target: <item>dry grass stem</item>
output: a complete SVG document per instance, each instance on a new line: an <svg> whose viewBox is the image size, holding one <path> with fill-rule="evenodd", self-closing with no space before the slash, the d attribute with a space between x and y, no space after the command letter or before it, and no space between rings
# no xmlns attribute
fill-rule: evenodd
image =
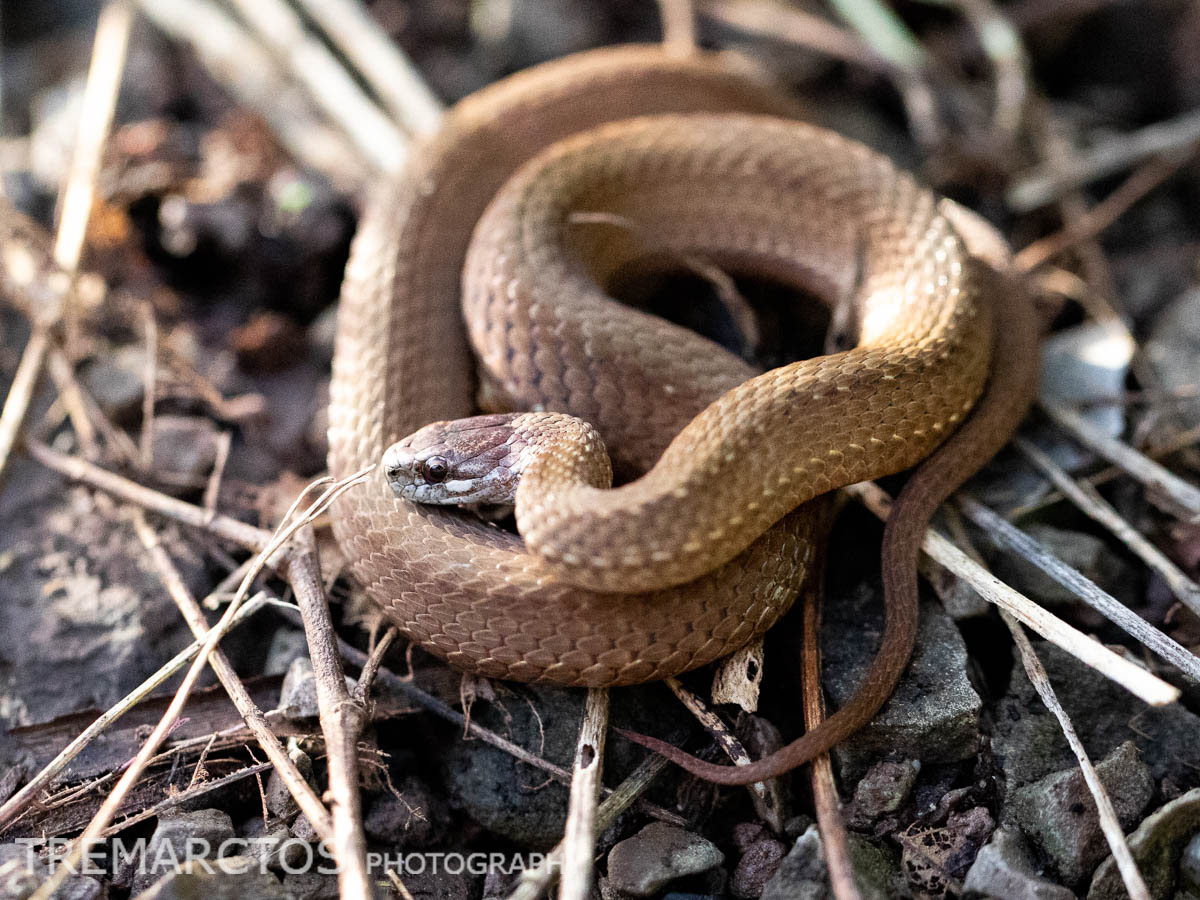
<svg viewBox="0 0 1200 900"><path fill-rule="evenodd" d="M201 648L201 642L197 640L182 650L128 694L103 713L56 755L54 759L0 807L0 833L10 826L37 798L81 751L110 725L143 700L192 661ZM244 604L235 617L232 626L236 627L267 605L264 597L256 596Z"/></svg>
<svg viewBox="0 0 1200 900"><path fill-rule="evenodd" d="M1129 849L1112 803L1065 710L1058 701L1046 673L1031 644L1018 622L1002 609L1001 614L1019 650L1026 673L1042 701L1056 718L1066 739L1077 759L1084 779L1097 807L1101 829L1110 848L1126 889L1133 900L1149 900L1150 895Z"/></svg>
<svg viewBox="0 0 1200 900"><path fill-rule="evenodd" d="M137 446L125 431L114 424L99 406L97 402L79 382L63 348L52 342L48 351L47 365L58 390L60 399L81 405L78 415L70 415L72 426L78 430L79 424L77 420L86 417L87 423L84 428L103 438L105 448L116 461L136 469L141 469L141 456ZM86 457L85 439L77 432L76 436Z"/></svg>
<svg viewBox="0 0 1200 900"><path fill-rule="evenodd" d="M72 872L76 870L82 854L91 849L114 818L118 810L158 749L174 727L196 683L217 643L232 627L238 604L232 602L225 613L209 632L167 708L160 719L79 837L75 840L53 873L32 896L34 900L49 900Z"/></svg>
<svg viewBox="0 0 1200 900"><path fill-rule="evenodd" d="M1200 587L1118 513L1095 488L1085 482L1078 482L1035 445L1023 438L1015 438L1014 444L1062 493L1084 513L1107 529L1163 579L1177 599L1195 613L1200 616Z"/></svg>
<svg viewBox="0 0 1200 900"><path fill-rule="evenodd" d="M331 689L331 667L341 673L322 587L310 547L300 551L290 549L285 560L303 617L316 675L321 720L329 754L329 778L333 802L332 848L339 865L339 880L345 897L370 897L357 788L356 744L363 717L351 717L357 705L351 703L341 674ZM73 844L62 864L35 895L43 900L50 897L78 861L80 853L91 846L108 826L123 800L171 729L216 645L232 625L253 580L294 535L323 513L336 497L368 477L373 466L328 487L298 518L295 513L308 490L302 492L279 527L266 541L244 575L238 589L218 622L209 630L181 684L159 722L82 834ZM41 461L81 463L97 486L107 490L106 483L117 488L111 492L139 506L139 500L150 500L152 508L175 510L196 526L216 531L212 526L221 518L205 523L203 510L162 495L83 462L56 454L45 446L29 440L30 453ZM356 732L346 724L351 718L360 723ZM328 663L329 647L333 647L333 663Z"/></svg>
<svg viewBox="0 0 1200 900"><path fill-rule="evenodd" d="M782 40L831 58L856 65L880 74L889 74L895 72L895 66L877 53L858 36L822 17L793 6L784 6L765 0L702 0L699 9L701 16L751 35L776 40Z"/></svg>
<svg viewBox="0 0 1200 900"><path fill-rule="evenodd" d="M1132 133L1108 140L1089 150L1075 153L1067 158L1046 162L1014 179L1006 194L1006 200L1015 213L1023 213L1051 203L1068 192L1137 164L1148 157L1163 154L1173 155L1188 152L1200 141L1200 111L1191 111L1170 121L1147 126Z"/></svg>
<svg viewBox="0 0 1200 900"><path fill-rule="evenodd" d="M1135 172L1101 202L1090 208L1059 231L1038 240L1024 248L1015 255L1014 265L1022 271L1029 272L1084 241L1094 239L1109 227L1135 203L1163 183L1187 163L1190 156L1175 155L1153 159Z"/></svg>
<svg viewBox="0 0 1200 900"><path fill-rule="evenodd" d="M50 346L45 361L57 392L58 397L69 419L81 452L86 459L93 462L99 460L101 454L96 425L93 423L85 395L75 376L72 367L65 354L58 347Z"/></svg>
<svg viewBox="0 0 1200 900"><path fill-rule="evenodd" d="M1126 689L1149 705L1160 706L1175 702L1180 694L1178 689L1079 631L997 578L955 545L931 528L926 531L922 549L931 560L969 584L981 597L1013 615L1016 619L1049 641ZM872 483L861 483L845 489L880 519L886 519L891 501L884 492Z"/></svg>
<svg viewBox="0 0 1200 900"><path fill-rule="evenodd" d="M408 143L399 129L367 96L350 74L319 39L307 31L295 10L282 0L230 0L261 42L284 62L290 75L305 88L320 110L340 127L353 143L362 157L381 173L395 173L401 168L407 155Z"/></svg>
<svg viewBox="0 0 1200 900"><path fill-rule="evenodd" d="M140 8L155 25L172 38L189 46L205 68L240 104L263 118L281 144L297 161L327 176L334 184L347 191L356 190L368 181L367 166L346 137L317 117L304 93L289 81L273 57L250 36L242 25L209 0L138 0Z"/></svg>
<svg viewBox="0 0 1200 900"><path fill-rule="evenodd" d="M354 66L394 118L409 135L416 136L431 133L439 124L444 108L442 103L401 49L395 44L361 3L356 0L301 0L301 5L320 26L334 44Z"/></svg>
<svg viewBox="0 0 1200 900"><path fill-rule="evenodd" d="M53 309L35 308L30 311L32 331L0 414L0 477L5 471L37 384L51 341L49 330L71 305L70 280L79 263L94 198L94 182L111 125L128 43L133 11L124 0L112 0L100 13L93 48L93 54L84 91L83 112L66 182L61 198L59 226L52 252L53 259L66 274L47 280L43 289L54 295ZM26 260L24 279L27 287L42 275L44 267L28 247L4 247L6 280L11 282L14 254Z"/></svg>
<svg viewBox="0 0 1200 900"><path fill-rule="evenodd" d="M613 790L597 809L594 826L596 834L601 834L615 821L616 817L632 806L658 775L667 768L668 762L664 757L653 755L645 758L631 774ZM536 900L551 888L562 868L564 852L563 843L559 842L545 857L537 867L522 871L518 884L510 895L509 900Z"/></svg>
<svg viewBox="0 0 1200 900"><path fill-rule="evenodd" d="M748 34L772 40L783 40L800 47L889 77L900 95L914 136L923 147L935 147L942 140L944 128L939 116L937 99L926 79L921 59L912 60L905 56L906 63L891 59L854 33L836 25L824 18L796 8L762 0L706 0L700 7L701 15Z"/></svg>
<svg viewBox="0 0 1200 900"><path fill-rule="evenodd" d="M397 893L401 900L415 900L415 899L397 873L389 869L386 874L389 881Z"/></svg>
<svg viewBox="0 0 1200 900"><path fill-rule="evenodd" d="M1200 659L1135 613L1083 575L1048 552L1034 539L985 506L966 496L960 496L959 505L966 517L986 532L995 543L1015 553L1074 594L1106 618L1124 630L1148 649L1177 667L1190 678L1200 682Z"/></svg>
<svg viewBox="0 0 1200 900"><path fill-rule="evenodd" d="M217 439L214 463L205 487L201 506L210 517L215 516L224 470L227 463L232 444L232 433L228 431L222 431Z"/></svg>
<svg viewBox="0 0 1200 900"><path fill-rule="evenodd" d="M911 71L920 71L925 69L928 63L928 56L924 47L896 12L883 0L830 0L829 6L845 21L881 56L900 68Z"/></svg>
<svg viewBox="0 0 1200 900"><path fill-rule="evenodd" d="M1043 397L1039 405L1052 420L1083 446L1121 468L1129 475L1147 487L1147 498L1167 514L1184 517L1193 523L1200 522L1200 489L1188 483L1129 445L1107 435L1074 410Z"/></svg>
<svg viewBox="0 0 1200 900"><path fill-rule="evenodd" d="M345 733L340 714L326 719L330 709L328 674L317 663L323 659L319 627L309 628L311 622L329 619L318 577L318 596L314 597L311 577L306 577L315 567L307 550L288 558L289 574L300 605L317 678L318 700L329 756L330 791L334 794L332 850L339 865L339 881L345 897L370 897L369 882L366 878L365 847L358 806L356 751L357 732L348 747L355 761L346 759ZM48 900L76 867L83 852L89 850L112 821L123 801L173 727L216 646L229 630L252 581L272 557L293 535L317 516L340 494L363 479L373 467L328 488L296 521L282 523L250 567L239 588L218 622L209 630L168 707L93 818L71 846L58 868L33 896L37 900ZM353 792L347 792L346 783L353 773ZM346 703L331 707L341 712L352 704ZM348 700L343 676L338 684ZM333 665L340 672L335 654Z"/></svg>
<svg viewBox="0 0 1200 900"><path fill-rule="evenodd" d="M1030 64L1020 32L1002 10L991 0L950 0L951 4L958 8L975 33L977 40L993 71L995 101L993 111L992 126L1000 133L1012 137L1019 133L1026 118L1027 104L1032 92L1029 83Z"/></svg>
<svg viewBox="0 0 1200 900"><path fill-rule="evenodd" d="M106 839L114 836L139 823L162 815L183 805L191 803L203 796L247 778L259 775L271 768L271 763L259 763L250 765L224 776L199 782L182 791L138 812L119 820L99 834L99 839Z"/></svg>
<svg viewBox="0 0 1200 900"><path fill-rule="evenodd" d="M35 390L50 343L50 336L46 329L35 325L23 351L0 414L0 483L5 472Z"/></svg>
<svg viewBox="0 0 1200 900"><path fill-rule="evenodd" d="M223 652L218 649L211 654L210 662L215 673L249 729L273 765L291 794L318 834L327 841L332 839L332 829L328 812L271 729L269 724ZM192 596L157 534L149 525L140 509L134 518L135 529L168 593L177 605L197 640L204 640L209 627L200 606Z"/></svg>
<svg viewBox="0 0 1200 900"><path fill-rule="evenodd" d="M110 0L101 11L97 23L92 57L83 96L78 133L59 206L59 219L53 254L57 265L70 272L78 268L82 255L87 228L94 202L95 183L112 123L123 72L133 18L133 8L127 0Z"/></svg>
<svg viewBox="0 0 1200 900"><path fill-rule="evenodd" d="M1095 238L1085 238L1077 242L1075 253L1083 289L1076 299L1093 319L1114 329L1120 329L1128 334L1128 327L1118 308L1119 304L1115 280L1106 253ZM1076 149L1056 124L1057 120L1049 103L1043 99L1032 107L1031 137L1037 152L1048 164L1068 164L1073 158ZM1063 192L1053 201L1059 216L1066 227L1085 218L1089 213L1092 203L1080 190L1072 189ZM1140 357L1134 356L1134 367L1140 366Z"/></svg>
<svg viewBox="0 0 1200 900"><path fill-rule="evenodd" d="M149 471L153 466L155 411L158 377L158 329L153 307L147 303L142 305L145 351L145 364L143 376L142 419L139 441L139 453L142 466Z"/></svg>

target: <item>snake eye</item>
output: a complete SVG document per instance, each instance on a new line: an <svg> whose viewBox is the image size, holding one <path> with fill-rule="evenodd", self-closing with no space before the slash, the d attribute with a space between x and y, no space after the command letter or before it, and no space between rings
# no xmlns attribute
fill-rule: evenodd
<svg viewBox="0 0 1200 900"><path fill-rule="evenodd" d="M434 456L425 461L422 466L422 474L426 482L435 484L444 481L449 473L449 466L445 459L438 456Z"/></svg>

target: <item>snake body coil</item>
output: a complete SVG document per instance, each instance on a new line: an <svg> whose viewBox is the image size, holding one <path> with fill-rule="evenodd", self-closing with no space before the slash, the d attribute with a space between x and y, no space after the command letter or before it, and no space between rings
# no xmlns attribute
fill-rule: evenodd
<svg viewBox="0 0 1200 900"><path fill-rule="evenodd" d="M372 200L355 243L342 292L330 406L330 469L338 477L377 461L389 443L431 422L470 415L474 386L468 336L491 393L513 409L566 411L596 426L620 470L648 473L621 487L605 490L551 477L517 515L524 541L462 513L396 500L381 477L350 491L334 507L334 530L357 578L413 640L457 666L494 677L593 686L628 684L673 675L723 656L761 634L788 608L811 565L821 518L802 503L840 486L907 468L929 456L959 425L983 390L993 349L993 306L1003 322L985 407L912 479L885 538L885 587L908 606L897 615L889 599L889 634L859 706L800 748L810 755L862 724L886 698L910 651L915 620L915 561L920 532L936 504L1005 440L1028 403L1032 380L1016 373L1035 340L1027 301L993 303L1001 280L971 258L952 222L975 224L862 145L791 120L789 103L723 57L674 58L649 47L585 53L514 76L459 103L401 178ZM765 276L855 304L860 325L857 348L761 373L689 330L614 303L603 294L607 279L643 252L646 235L675 254L701 256L732 272ZM767 774L762 764L721 776L750 782Z"/></svg>

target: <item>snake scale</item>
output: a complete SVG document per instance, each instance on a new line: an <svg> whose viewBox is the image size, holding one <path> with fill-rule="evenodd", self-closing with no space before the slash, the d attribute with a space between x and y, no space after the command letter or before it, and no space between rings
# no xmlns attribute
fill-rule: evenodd
<svg viewBox="0 0 1200 900"><path fill-rule="evenodd" d="M333 530L356 578L412 640L459 668L493 677L581 686L623 685L668 677L718 659L761 635L787 610L815 561L822 519L810 501L841 486L920 465L898 498L883 537L886 635L857 696L817 728L773 756L738 769L704 763L650 741L690 770L722 783L750 783L802 763L864 725L889 696L911 653L916 627L916 559L921 535L936 506L1005 442L1029 406L1036 374L1036 326L1029 297L1001 270L1005 250L986 226L858 143L793 119L793 104L741 62L719 54L675 56L653 46L589 51L516 74L461 101L413 155L402 177L379 186L364 215L342 286L330 401L329 470L339 478L380 460L389 444L426 425L472 415L477 385L498 405L526 415L433 427L433 438L493 449L553 420L540 411L568 413L589 422L569 445L542 456L536 485L517 491L519 537L458 509L417 504L394 496L382 474L349 491L333 507ZM658 248L853 304L858 325L857 346L762 373L697 333L608 299L606 284L646 252L647 235ZM606 445L618 472L646 473L613 489L580 459Z"/></svg>

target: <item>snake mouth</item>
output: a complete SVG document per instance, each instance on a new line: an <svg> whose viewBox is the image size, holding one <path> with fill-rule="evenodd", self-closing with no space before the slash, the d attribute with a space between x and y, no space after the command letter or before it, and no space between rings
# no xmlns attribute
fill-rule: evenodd
<svg viewBox="0 0 1200 900"><path fill-rule="evenodd" d="M407 500L411 502L421 502L418 497L418 486L414 485L401 485L389 480L389 484L393 493L398 499Z"/></svg>
<svg viewBox="0 0 1200 900"><path fill-rule="evenodd" d="M385 472L385 479L389 487L396 498L418 504L433 505L445 505L458 502L454 500L445 499L446 495L440 491L443 485L430 485L417 481L411 480L411 474L400 468L387 468Z"/></svg>

